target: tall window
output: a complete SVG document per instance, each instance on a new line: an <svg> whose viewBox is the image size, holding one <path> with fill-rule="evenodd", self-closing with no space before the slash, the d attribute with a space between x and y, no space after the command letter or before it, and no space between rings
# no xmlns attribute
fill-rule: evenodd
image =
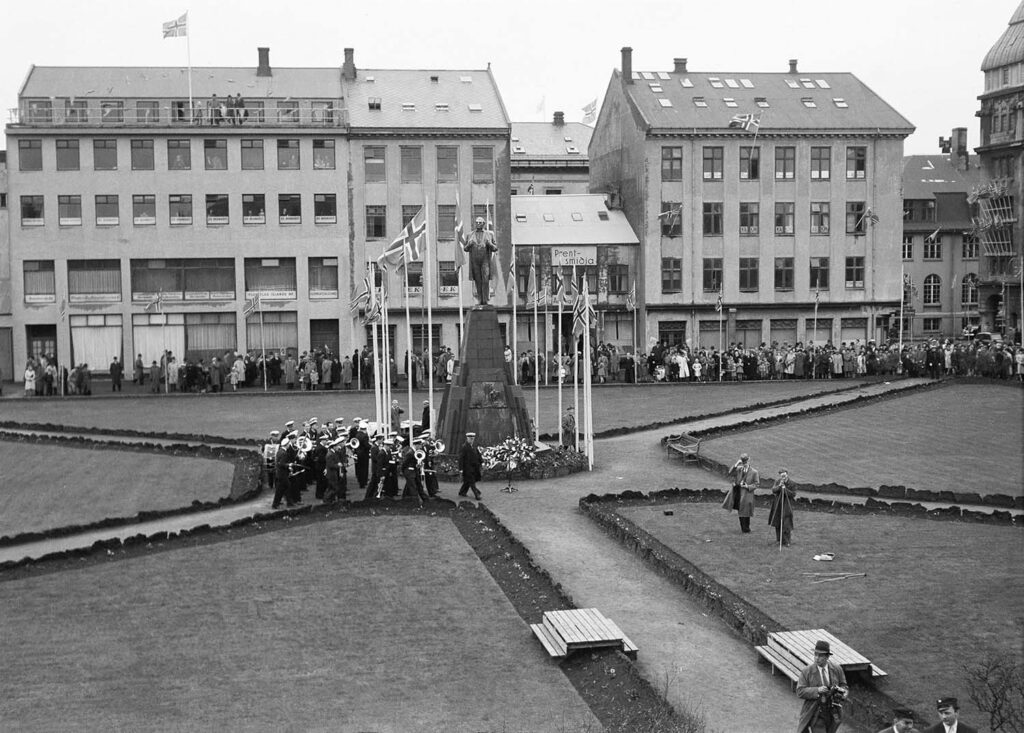
<svg viewBox="0 0 1024 733"><path fill-rule="evenodd" d="M100 102L100 118L102 123L117 123L119 124L124 122L124 101L112 101L108 100Z"/></svg>
<svg viewBox="0 0 1024 733"><path fill-rule="evenodd" d="M937 275L933 274L925 277L923 285L923 305L928 306L935 306L940 305L941 285L941 278Z"/></svg>
<svg viewBox="0 0 1024 733"><path fill-rule="evenodd" d="M19 140L18 144L19 156L19 171L42 171L42 141L38 139L31 140Z"/></svg>
<svg viewBox="0 0 1024 733"><path fill-rule="evenodd" d="M88 105L86 101L82 100L73 100L68 99L65 104L65 121L72 124L80 124L88 122Z"/></svg>
<svg viewBox="0 0 1024 733"><path fill-rule="evenodd" d="M82 223L82 207L80 195L58 195L58 222L60 226L80 226Z"/></svg>
<svg viewBox="0 0 1024 733"><path fill-rule="evenodd" d="M386 206L382 205L366 205L366 239L382 239L386 237Z"/></svg>
<svg viewBox="0 0 1024 733"><path fill-rule="evenodd" d="M338 298L338 257L309 257L308 265L309 293L311 298Z"/></svg>
<svg viewBox="0 0 1024 733"><path fill-rule="evenodd" d="M913 235L903 235L902 240L902 261L913 261Z"/></svg>
<svg viewBox="0 0 1024 733"><path fill-rule="evenodd" d="M298 139L277 139L277 165L279 170L300 170L300 148Z"/></svg>
<svg viewBox="0 0 1024 733"><path fill-rule="evenodd" d="M120 301L122 292L121 283L121 267L119 259L112 260L71 260L67 261L68 275L68 295L70 302L95 300L102 301Z"/></svg>
<svg viewBox="0 0 1024 733"><path fill-rule="evenodd" d="M151 139L134 139L130 141L131 155L131 164L132 170L155 170L154 141Z"/></svg>
<svg viewBox="0 0 1024 733"><path fill-rule="evenodd" d="M795 229L795 202L775 202L775 235L793 236Z"/></svg>
<svg viewBox="0 0 1024 733"><path fill-rule="evenodd" d="M865 269L863 256L854 256L845 258L845 287L848 289L863 289Z"/></svg>
<svg viewBox="0 0 1024 733"><path fill-rule="evenodd" d="M453 205L437 205L437 238L440 240L449 240L454 239L454 233L456 214L456 207Z"/></svg>
<svg viewBox="0 0 1024 733"><path fill-rule="evenodd" d="M723 282L722 277L723 262L722 258L704 258L702 269L702 284L704 292L716 292L720 291Z"/></svg>
<svg viewBox="0 0 1024 733"><path fill-rule="evenodd" d="M206 194L206 222L208 226L217 226L229 224L229 199L228 194Z"/></svg>
<svg viewBox="0 0 1024 733"><path fill-rule="evenodd" d="M364 146L364 160L365 180L367 183L386 182L385 150L385 146Z"/></svg>
<svg viewBox="0 0 1024 733"><path fill-rule="evenodd" d="M278 198L279 202L278 210L279 212L279 224L297 224L301 223L301 195L296 193L294 194L279 194Z"/></svg>
<svg viewBox="0 0 1024 733"><path fill-rule="evenodd" d="M721 236L723 233L723 203L719 202L703 202L703 233L707 236Z"/></svg>
<svg viewBox="0 0 1024 733"><path fill-rule="evenodd" d="M811 257L809 260L809 282L811 290L829 290L829 257Z"/></svg>
<svg viewBox="0 0 1024 733"><path fill-rule="evenodd" d="M240 141L241 161L241 168L244 170L264 170L264 141L261 139L243 139Z"/></svg>
<svg viewBox="0 0 1024 733"><path fill-rule="evenodd" d="M314 222L317 224L332 224L337 223L337 209L336 194L330 193L314 194Z"/></svg>
<svg viewBox="0 0 1024 733"><path fill-rule="evenodd" d="M191 194L172 194L168 196L169 210L169 225L176 226L191 225L193 221L192 198Z"/></svg>
<svg viewBox="0 0 1024 733"><path fill-rule="evenodd" d="M724 152L722 147L712 146L705 146L703 149L703 178L705 181L712 180L722 180L724 169Z"/></svg>
<svg viewBox="0 0 1024 733"><path fill-rule="evenodd" d="M265 194L242 194L242 218L243 225L260 225L265 224L266 219L265 212Z"/></svg>
<svg viewBox="0 0 1024 733"><path fill-rule="evenodd" d="M810 176L811 180L830 180L830 157L831 151L830 147L812 147L810 161Z"/></svg>
<svg viewBox="0 0 1024 733"><path fill-rule="evenodd" d="M863 180L866 176L866 168L867 148L862 146L851 146L847 147L846 164L846 178L849 180Z"/></svg>
<svg viewBox="0 0 1024 733"><path fill-rule="evenodd" d="M336 166L335 140L331 139L313 139L313 168L316 170L334 170Z"/></svg>
<svg viewBox="0 0 1024 733"><path fill-rule="evenodd" d="M226 139L206 139L204 143L205 166L206 170L227 170L227 143Z"/></svg>
<svg viewBox="0 0 1024 733"><path fill-rule="evenodd" d="M23 227L36 226L43 226L45 222L44 217L44 197L41 195L21 195L21 224Z"/></svg>
<svg viewBox="0 0 1024 733"><path fill-rule="evenodd" d="M760 147L740 146L740 162L739 175L741 180L755 180L759 179L759 155Z"/></svg>
<svg viewBox="0 0 1024 733"><path fill-rule="evenodd" d="M681 236L682 225L681 218L681 202L663 201L661 205L661 232L663 237L670 237Z"/></svg>
<svg viewBox="0 0 1024 733"><path fill-rule="evenodd" d="M607 266L608 284L608 289L610 293L622 294L627 292L628 288L628 265L624 264L610 264Z"/></svg>
<svg viewBox="0 0 1024 733"><path fill-rule="evenodd" d="M795 174L796 148L789 146L781 146L775 148L775 180L794 180Z"/></svg>
<svg viewBox="0 0 1024 733"><path fill-rule="evenodd" d="M830 202L811 202L810 207L810 233L813 235L827 235L830 231Z"/></svg>
<svg viewBox="0 0 1024 733"><path fill-rule="evenodd" d="M52 303L56 301L55 277L54 261L50 260L26 260L23 264L24 290L24 303Z"/></svg>
<svg viewBox="0 0 1024 733"><path fill-rule="evenodd" d="M95 195L96 226L115 226L119 224L119 199L118 195Z"/></svg>
<svg viewBox="0 0 1024 733"><path fill-rule="evenodd" d="M80 169L80 155L79 140L75 139L58 139L56 142L56 168L60 171L76 171Z"/></svg>
<svg viewBox="0 0 1024 733"><path fill-rule="evenodd" d="M152 226L156 224L156 210L155 195L132 195L133 209L133 224L136 226Z"/></svg>
<svg viewBox="0 0 1024 733"><path fill-rule="evenodd" d="M791 291L794 287L794 258L790 257L777 257L774 262L774 289L777 291Z"/></svg>
<svg viewBox="0 0 1024 733"><path fill-rule="evenodd" d="M401 182L406 183L420 183L422 179L422 148L418 146L400 146L400 155Z"/></svg>
<svg viewBox="0 0 1024 733"><path fill-rule="evenodd" d="M979 255L979 242L978 237L972 234L966 233L962 235L962 259L977 259Z"/></svg>
<svg viewBox="0 0 1024 733"><path fill-rule="evenodd" d="M492 183L494 179L493 148L491 147L473 146L473 183Z"/></svg>
<svg viewBox="0 0 1024 733"><path fill-rule="evenodd" d="M661 263L662 289L662 293L677 293L682 291L682 262L681 258L673 258L662 258Z"/></svg>
<svg viewBox="0 0 1024 733"><path fill-rule="evenodd" d="M148 125L157 124L159 121L159 112L160 104L156 101L136 101L136 119L139 124Z"/></svg>
<svg viewBox="0 0 1024 733"><path fill-rule="evenodd" d="M865 234L867 223L865 214L866 208L864 202L846 202L846 234Z"/></svg>
<svg viewBox="0 0 1024 733"><path fill-rule="evenodd" d="M438 182L453 182L458 181L458 147L452 146L438 146L436 149L437 165L437 178Z"/></svg>
<svg viewBox="0 0 1024 733"><path fill-rule="evenodd" d="M759 203L755 202L741 202L739 206L739 232L741 236L753 236L759 234Z"/></svg>
<svg viewBox="0 0 1024 733"><path fill-rule="evenodd" d="M937 238L933 240L930 236L925 238L923 246L923 259L928 260L942 260L942 242Z"/></svg>
<svg viewBox="0 0 1024 733"><path fill-rule="evenodd" d="M167 139L167 164L168 170L191 170L191 144L189 139Z"/></svg>
<svg viewBox="0 0 1024 733"><path fill-rule="evenodd" d="M417 204L411 205L402 205L401 210L401 224L404 228L417 215L422 208L422 206Z"/></svg>
<svg viewBox="0 0 1024 733"><path fill-rule="evenodd" d="M661 150L662 152L662 181L682 181L682 147L678 146L663 146Z"/></svg>
<svg viewBox="0 0 1024 733"><path fill-rule="evenodd" d="M488 204L473 204L472 209L472 220L466 224L471 228L476 218L480 217L484 218L488 228L493 228L494 216L494 203Z"/></svg>
<svg viewBox="0 0 1024 733"><path fill-rule="evenodd" d="M978 304L978 289L977 285L978 279L976 273L969 273L961 279L961 303L963 307L976 307Z"/></svg>
<svg viewBox="0 0 1024 733"><path fill-rule="evenodd" d="M94 139L93 143L94 151L94 170L117 170L117 151L116 140L110 139Z"/></svg>
<svg viewBox="0 0 1024 733"><path fill-rule="evenodd" d="M739 260L739 288L741 292L756 292L759 288L759 259L756 257L741 257Z"/></svg>
<svg viewBox="0 0 1024 733"><path fill-rule="evenodd" d="M299 102L295 100L277 101L278 122L282 124L299 124L300 118L300 113Z"/></svg>
<svg viewBox="0 0 1024 733"><path fill-rule="evenodd" d="M410 290L410 294L414 293L418 293L422 291L423 283L423 261L408 262L404 268L406 279L406 287Z"/></svg>

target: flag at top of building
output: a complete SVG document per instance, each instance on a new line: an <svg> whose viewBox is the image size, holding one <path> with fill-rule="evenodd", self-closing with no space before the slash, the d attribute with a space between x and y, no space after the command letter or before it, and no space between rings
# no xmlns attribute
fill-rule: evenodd
<svg viewBox="0 0 1024 733"><path fill-rule="evenodd" d="M163 38L187 36L187 16L187 12L175 20L169 21L162 24Z"/></svg>
<svg viewBox="0 0 1024 733"><path fill-rule="evenodd" d="M760 122L759 116L749 113L744 114L736 114L731 119L728 126L731 128L741 128L748 132L752 131L757 132L759 128Z"/></svg>
<svg viewBox="0 0 1024 733"><path fill-rule="evenodd" d="M403 228L401 234L389 244L379 259L391 265L400 266L409 262L421 261L422 255L422 248L425 242L427 227L425 212L422 207Z"/></svg>
<svg viewBox="0 0 1024 733"><path fill-rule="evenodd" d="M582 108L584 115L582 121L585 125L593 122L596 120L597 104L597 100L596 98Z"/></svg>

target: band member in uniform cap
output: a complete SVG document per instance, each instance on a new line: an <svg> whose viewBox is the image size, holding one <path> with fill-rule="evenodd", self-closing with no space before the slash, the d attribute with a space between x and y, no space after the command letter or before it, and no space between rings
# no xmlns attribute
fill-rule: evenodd
<svg viewBox="0 0 1024 733"><path fill-rule="evenodd" d="M909 733L914 729L915 715L912 710L903 708L898 708L893 710L893 724L878 732L879 733Z"/></svg>
<svg viewBox="0 0 1024 733"><path fill-rule="evenodd" d="M423 408L421 418L421 435L429 429L431 428L431 421L430 404L429 400L423 400Z"/></svg>
<svg viewBox="0 0 1024 733"><path fill-rule="evenodd" d="M293 431L295 422L293 419L285 423L284 429L281 434L282 441Z"/></svg>
<svg viewBox="0 0 1024 733"><path fill-rule="evenodd" d="M272 503L272 508L279 508L282 497L286 502L287 506L291 507L298 503L298 492L291 479L291 466L297 455L297 450L292 438L295 433L290 433L282 439L277 452L275 466L275 491Z"/></svg>
<svg viewBox="0 0 1024 733"><path fill-rule="evenodd" d="M345 501L347 498L347 468L346 439L344 435L336 438L329 444L325 460L325 468L327 484L327 489L324 495L324 502Z"/></svg>
<svg viewBox="0 0 1024 733"><path fill-rule="evenodd" d="M266 477L267 486L272 490L275 488L276 470L276 458L281 438L281 433L277 429L270 432L267 442L262 447L263 465Z"/></svg>
<svg viewBox="0 0 1024 733"><path fill-rule="evenodd" d="M423 432L424 439L422 447L425 453L422 469L422 473L427 494L432 498L436 497L439 492L439 488L435 466L435 459L436 453L435 442L433 438L432 430L428 429Z"/></svg>
<svg viewBox="0 0 1024 733"><path fill-rule="evenodd" d="M395 440L389 437L384 440L384 446L381 452L381 471L383 491L383 495L394 500L398 498L398 472L399 468L398 457L398 452L395 445Z"/></svg>
<svg viewBox="0 0 1024 733"><path fill-rule="evenodd" d="M459 466L462 473L463 482L459 491L459 496L467 497L467 492L471 489L476 499L480 501L481 493L475 484L482 478L482 455L479 449L475 444L476 432L467 432L465 441L459 452Z"/></svg>
<svg viewBox="0 0 1024 733"><path fill-rule="evenodd" d="M815 661L802 670L798 679L796 693L803 701L798 726L798 733L834 733L840 727L842 710L841 703L848 691L845 675L841 666L830 659L831 654L829 641L819 640L815 643L814 654Z"/></svg>
<svg viewBox="0 0 1024 733"><path fill-rule="evenodd" d="M371 452L370 440L367 431L369 427L367 421L360 421L354 435L350 432L350 436L354 437L358 440L359 444L355 450L355 471L358 484L361 489L367 488L367 482L369 471ZM376 487L371 487L374 492Z"/></svg>
<svg viewBox="0 0 1024 733"><path fill-rule="evenodd" d="M411 445L404 444L400 454L400 470L402 475L405 479L402 496L404 498L418 497L421 503L428 497L423 487L420 482L418 462L415 455L415 451Z"/></svg>
<svg viewBox="0 0 1024 733"><path fill-rule="evenodd" d="M942 697L937 700L936 708L940 718L940 722L926 729L922 733L977 733L977 729L958 720L959 703L956 697Z"/></svg>
<svg viewBox="0 0 1024 733"><path fill-rule="evenodd" d="M368 462L373 471L370 475L368 484L366 484L364 500L369 500L376 499L382 490L383 463L386 458L383 445L384 437L382 433L378 432L374 436L372 443L369 448L368 453ZM357 476L358 474L358 462L357 464Z"/></svg>

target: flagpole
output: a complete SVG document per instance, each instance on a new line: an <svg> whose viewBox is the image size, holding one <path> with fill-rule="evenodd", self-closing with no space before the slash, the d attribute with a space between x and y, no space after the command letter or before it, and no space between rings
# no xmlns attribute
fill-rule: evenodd
<svg viewBox="0 0 1024 733"><path fill-rule="evenodd" d="M267 366L265 344L264 325L264 321L262 309L261 297L258 302L260 319L261 341L261 348L263 364L262 364L264 391L268 391L267 376Z"/></svg>
<svg viewBox="0 0 1024 733"><path fill-rule="evenodd" d="M593 444L592 409L592 386L590 336L590 312L589 291L587 282L585 278L582 293L584 336L584 422L585 446L588 464L588 470L592 471L594 465Z"/></svg>
<svg viewBox="0 0 1024 733"><path fill-rule="evenodd" d="M816 289L814 305L813 324L812 344L814 339L816 341L817 323L817 317L819 301L819 290L818 292L817 281L816 284Z"/></svg>
<svg viewBox="0 0 1024 733"><path fill-rule="evenodd" d="M188 11L186 11L186 40L187 56L188 78L189 104L190 115L191 115L190 125L195 118L195 114L193 94L191 61L190 50L190 41L191 33L188 28Z"/></svg>
<svg viewBox="0 0 1024 733"><path fill-rule="evenodd" d="M513 383L518 385L518 371L517 367L518 363L517 326L517 314L518 284L517 280L518 276L515 265L516 253L514 244L511 253L512 263L510 263L512 270L512 377Z"/></svg>
<svg viewBox="0 0 1024 733"><path fill-rule="evenodd" d="M534 378L535 384L535 403L534 436L535 442L539 442L539 422L540 418L539 407L539 350L538 315L539 285L535 266L536 258L535 247L532 253L531 268L532 279L534 284L533 303L533 332L535 348L535 374ZM515 361L515 352L513 352L513 361Z"/></svg>
<svg viewBox="0 0 1024 733"><path fill-rule="evenodd" d="M424 215L424 266L426 283L424 292L427 305L427 355L425 373L428 384L428 404L429 416L431 423L430 428L434 430L434 370L432 346L432 270L429 244L430 240L429 214L429 199L425 194ZM414 417L410 414L410 421Z"/></svg>
<svg viewBox="0 0 1024 733"><path fill-rule="evenodd" d="M562 270L559 266L559 274L560 284L558 289L558 293L556 334L557 338L556 351L557 356L556 361L557 401L557 422L559 437L559 444L561 444L563 437L561 434L561 423L563 412L562 390L563 386L563 382L561 373L562 367L562 314L563 292L564 282L561 282L562 278Z"/></svg>
<svg viewBox="0 0 1024 733"><path fill-rule="evenodd" d="M385 286L382 290L382 331L381 335L382 339L381 365L379 370L382 374L382 420L386 431L390 432L390 406L391 402L390 387L390 355L389 322L387 298L387 290ZM389 273L385 273L385 277L389 277Z"/></svg>
<svg viewBox="0 0 1024 733"><path fill-rule="evenodd" d="M719 324L719 358L718 381L721 382L723 378L722 372L723 368L724 347L723 344L723 321L724 305L722 301L722 285L720 285L718 300Z"/></svg>
<svg viewBox="0 0 1024 733"><path fill-rule="evenodd" d="M371 327L372 354L370 362L374 377L374 382L375 420L378 426L381 424L381 401L382 393L380 377L381 377L381 371L378 367L377 363L379 354L377 331L379 319L379 315L370 323ZM360 367L360 374L363 375L365 368L362 364ZM373 309L371 309L371 316L373 313Z"/></svg>
<svg viewBox="0 0 1024 733"><path fill-rule="evenodd" d="M578 420L582 418L580 413L579 396L579 356L575 331L576 303L574 298L573 317L574 327L572 331L573 336L572 341L573 366L572 375L574 386L574 412ZM575 430L574 442L576 451L580 451L579 434L579 427L577 423ZM574 262L572 273L572 282L576 284L576 267Z"/></svg>
<svg viewBox="0 0 1024 733"><path fill-rule="evenodd" d="M903 339L904 317L904 306L907 287L904 271L904 265L901 264L901 293L899 323L899 333L897 373L902 373L902 359Z"/></svg>
<svg viewBox="0 0 1024 733"><path fill-rule="evenodd" d="M407 343L406 367L407 373L407 379L408 417L409 426L408 445L411 446L413 437L413 400L412 393L413 371L413 346L411 326L411 319L409 306L408 283L408 268L409 260L407 256L404 267L405 273L405 285L403 289L406 321ZM399 433L400 431L400 421L399 423Z"/></svg>

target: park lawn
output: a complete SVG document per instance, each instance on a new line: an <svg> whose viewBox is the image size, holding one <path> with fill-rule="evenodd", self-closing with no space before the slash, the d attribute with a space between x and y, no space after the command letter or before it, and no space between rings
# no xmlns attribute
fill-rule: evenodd
<svg viewBox="0 0 1024 733"><path fill-rule="evenodd" d="M67 526L92 523L108 518L132 517L141 511L166 510L189 506L193 500L214 501L230 494L234 469L232 462L206 458L178 457L135 451L0 441L0 537Z"/></svg>
<svg viewBox="0 0 1024 733"><path fill-rule="evenodd" d="M718 503L680 503L621 508L618 512L788 629L827 629L890 674L878 687L898 700L924 713L939 694L957 695L964 706L964 718L977 724L988 720L968 701L963 665L982 661L988 655L1015 655L1017 662L1024 661L1022 629L1015 625L1024 588L1019 562L1024 553L1024 536L1018 527L884 515L837 514L797 509L792 546L779 551L772 528L767 525L767 508L756 508L750 535L741 535L735 513L725 513ZM867 573L867 577L815 584L808 573L830 571ZM827 551L837 553L833 563L814 562L813 555ZM675 511L671 517L664 514L666 507Z"/></svg>
<svg viewBox="0 0 1024 733"><path fill-rule="evenodd" d="M1000 384L950 384L938 390L904 394L867 405L782 422L705 441L701 448L702 456L731 465L741 452L747 452L763 477L773 478L780 467L786 467L797 483L835 483L849 487L900 485L923 490L1022 495L1024 424L1024 390Z"/></svg>
<svg viewBox="0 0 1024 733"><path fill-rule="evenodd" d="M263 393L249 389L238 393L119 396L115 397L19 399L0 400L0 421L130 430L152 433L166 432L210 435L235 438L264 438L272 429L282 429L285 422L295 420L298 424L315 415L321 422L343 416L347 423L357 416L373 419L373 392L337 391ZM619 428L636 428L657 423L677 422L687 418L855 387L863 380L825 380L821 381L785 381L724 384L651 384L596 387L594 403L594 429L598 432ZM547 386L540 390L540 432L557 434L559 422L557 390ZM414 419L419 420L427 393L421 390L414 392L413 407ZM535 402L532 387L525 386L526 404L532 416ZM573 402L573 391L570 384L563 391L563 410ZM393 393L404 410L409 411L405 389ZM435 390L435 409L440 409L443 390Z"/></svg>
<svg viewBox="0 0 1024 733"><path fill-rule="evenodd" d="M0 682L0 719L21 731L124 730L544 731L572 733L601 728L560 669L550 659L448 517L380 516L321 522L5 582L0 587L0 656L6 663Z"/></svg>

